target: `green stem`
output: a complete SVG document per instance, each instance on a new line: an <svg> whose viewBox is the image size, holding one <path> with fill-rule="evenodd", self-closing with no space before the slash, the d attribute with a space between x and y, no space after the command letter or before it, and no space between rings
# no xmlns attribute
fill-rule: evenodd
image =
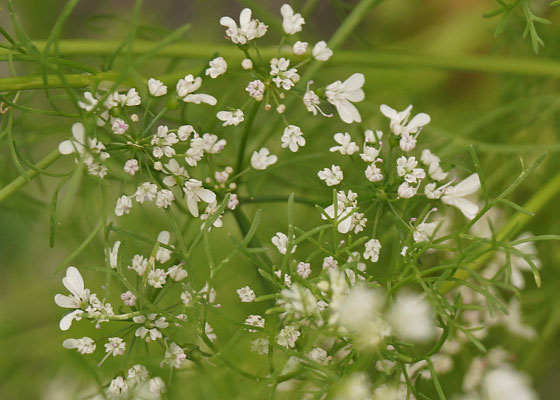
<svg viewBox="0 0 560 400"><path fill-rule="evenodd" d="M251 132L251 128L252 126L261 103L262 102L255 102L250 110L249 115L245 123L244 129L242 135L240 144L238 150L235 172L240 172L243 168L243 161L245 153L247 143L249 135Z"/></svg>
<svg viewBox="0 0 560 400"><path fill-rule="evenodd" d="M21 188L32 179L39 175L39 170L43 170L52 164L56 161L62 156L58 150L56 149L50 153L36 164L38 170L34 169L30 169L26 171L26 177L20 176L11 182L0 190L0 203L17 191Z"/></svg>

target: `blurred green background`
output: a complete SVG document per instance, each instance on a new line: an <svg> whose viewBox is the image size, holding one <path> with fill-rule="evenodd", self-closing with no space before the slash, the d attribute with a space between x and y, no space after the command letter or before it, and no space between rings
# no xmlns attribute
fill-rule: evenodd
<svg viewBox="0 0 560 400"><path fill-rule="evenodd" d="M520 172L520 157L527 165L547 150L549 156L536 173L517 190L511 199L521 204L560 171L560 97L558 81L560 74L560 13L543 1L532 1L533 12L554 22L538 29L547 46L535 55L528 40L522 40L525 19L514 13L499 38L493 35L499 20L482 18L483 13L494 8L493 2L482 0L433 0L424 2L393 0L380 2L342 47L370 54L415 55L413 64L405 57L389 59L384 65L370 66L339 63L328 64L315 79L323 85L359 71L366 75L366 100L359 106L367 126L387 129L377 110L382 102L401 110L410 104L432 116L432 122L421 136L422 143L431 142L442 157L466 157L465 146L475 144L491 193L497 194ZM55 248L49 247L49 204L57 179L42 176L0 204L0 399L65 399L65 390L92 384L81 356L60 347L65 337L57 327L61 312L51 299L62 290L61 275L52 272L79 245L96 224L95 214L101 209L98 189L82 184L74 195L66 193L59 202L60 215ZM516 355L515 365L529 373L542 399L560 399L560 254L557 242L538 242L543 284L539 290L532 284L521 294L527 322L536 327L540 338L530 342L496 332L488 342L506 347ZM280 1L195 1L146 1L141 11L138 38L154 40L189 21L192 25L184 40L208 44L208 58L213 54L213 44L226 45L218 19L224 15L237 16L243 5L252 6L257 17L268 23L266 12L279 17ZM86 38L120 40L127 32L133 1L81 1L62 31L62 39ZM72 119L15 113L14 138L26 154L38 160L69 135ZM258 288L255 272L247 261L238 257L218 278L218 299L234 317L243 318L249 313L262 311L258 305L239 305L234 289L249 284ZM329 39L357 1L319 0L305 27L303 37L310 42ZM29 36L36 41L46 39L65 1L17 0L14 6ZM249 384L225 373L209 376L206 383L186 376L184 382L191 398L251 398L258 395ZM289 183L315 199L326 192L313 178L321 162L315 159L305 165L311 174L304 174L299 170L281 171L256 185L258 192L290 193ZM559 195L554 196L526 228L536 234L559 234L560 226ZM154 238L168 224L157 211L148 208L123 221L121 225ZM286 224L284 204L263 204L264 218L259 234L266 246L279 225ZM159 60L155 58L142 69L145 77L192 67L203 68L203 60ZM324 134L324 125L309 122L308 151L324 151L333 138L331 134L346 127L337 121ZM96 240L72 263L83 267L103 264L102 240ZM2 187L17 176L4 137L0 155L0 179ZM217 258L232 246L227 234L240 235L232 220L226 220L226 227L215 235ZM301 226L312 226L319 218L311 209L298 205L296 219ZM84 273L87 285L99 293L103 278L92 273ZM9 32L13 32L4 2L0 2L0 25ZM127 258L144 248L128 240L124 249ZM215 327L219 337L231 334L229 327L216 320ZM101 57L76 58L95 67L101 66ZM30 65L16 64L19 76L34 72ZM75 326L72 337L89 332L89 324ZM234 144L236 135L216 128L215 132ZM559 73L536 73L546 61ZM520 73L504 73L497 65L520 67ZM235 93L244 89L232 77L227 85ZM0 63L0 77L12 76L6 62ZM68 160L57 163L54 170L66 171L72 163ZM49 107L41 92L33 102ZM257 206L243 206L248 215L254 213ZM458 382L442 380L450 389ZM220 86L214 83L213 94L219 93ZM472 67L471 60L478 60L480 67ZM294 9L306 2L294 1ZM266 118L259 122L266 128ZM297 112L290 117L297 120Z"/></svg>

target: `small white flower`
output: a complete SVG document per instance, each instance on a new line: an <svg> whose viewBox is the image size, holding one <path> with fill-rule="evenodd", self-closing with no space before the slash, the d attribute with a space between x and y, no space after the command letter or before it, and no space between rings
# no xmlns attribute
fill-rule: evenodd
<svg viewBox="0 0 560 400"><path fill-rule="evenodd" d="M126 291L121 294L120 297L124 304L130 307L132 307L136 305L137 298L136 297L131 291Z"/></svg>
<svg viewBox="0 0 560 400"><path fill-rule="evenodd" d="M139 276L143 276L147 268L148 264L148 260L142 256L140 255L135 255L132 260L131 266L128 266L128 269L131 269L135 271Z"/></svg>
<svg viewBox="0 0 560 400"><path fill-rule="evenodd" d="M363 254L365 259L369 259L373 262L377 262L378 261L381 248L381 243L376 239L371 239L365 243L365 249L364 254Z"/></svg>
<svg viewBox="0 0 560 400"><path fill-rule="evenodd" d="M330 169L325 168L317 173L320 179L326 182L327 186L331 186L338 185L343 179L343 173L340 167L336 165L332 165Z"/></svg>
<svg viewBox="0 0 560 400"><path fill-rule="evenodd" d="M245 324L248 325L256 327L264 328L265 324L265 319L259 315L249 315L245 321ZM252 333L258 332L257 331L253 329L249 329L248 331Z"/></svg>
<svg viewBox="0 0 560 400"><path fill-rule="evenodd" d="M289 148L293 152L297 152L300 146L305 146L306 142L303 136L303 133L299 127L294 125L288 125L284 130L283 134L281 138L282 143L281 148Z"/></svg>
<svg viewBox="0 0 560 400"><path fill-rule="evenodd" d="M155 395L159 396L166 391L165 383L163 381L160 377L155 377L151 379L150 379L148 383L148 388L149 392Z"/></svg>
<svg viewBox="0 0 560 400"><path fill-rule="evenodd" d="M469 200L465 199L465 197L474 193L480 188L480 180L478 174L474 173L456 185L447 187L444 192L444 194L441 198L443 203L457 207L468 219L472 219L475 217L479 210L477 205Z"/></svg>
<svg viewBox="0 0 560 400"><path fill-rule="evenodd" d="M412 118L412 120L408 121L412 108L410 104L404 111L399 112L384 104L380 106L381 113L391 120L390 126L391 130L395 135L399 136L403 134L407 134L410 135L418 133L422 128L430 122L430 115L423 113L418 114Z"/></svg>
<svg viewBox="0 0 560 400"><path fill-rule="evenodd" d="M203 201L210 204L216 201L216 197L215 193L203 187L201 181L194 179L190 179L185 182L183 189L186 197L187 206L189 210L194 217L198 217L199 213L198 208L198 202Z"/></svg>
<svg viewBox="0 0 560 400"><path fill-rule="evenodd" d="M117 240L114 244L112 249L109 254L109 260L110 266L112 269L116 269L117 267L118 253L121 242Z"/></svg>
<svg viewBox="0 0 560 400"><path fill-rule="evenodd" d="M176 344L172 342L166 350L165 352L164 359L161 364L166 364L173 368L180 368L183 363L187 357L183 349Z"/></svg>
<svg viewBox="0 0 560 400"><path fill-rule="evenodd" d="M251 351L255 352L260 355L264 355L268 354L269 342L267 338L260 338L253 340L251 343Z"/></svg>
<svg viewBox="0 0 560 400"><path fill-rule="evenodd" d="M249 82L249 83L245 90L249 93L249 95L255 99L257 101L261 101L263 98L265 87L264 83L260 80L256 80Z"/></svg>
<svg viewBox="0 0 560 400"><path fill-rule="evenodd" d="M79 339L75 339L71 338L64 340L63 344L62 344L64 348L69 349L76 349L79 353L84 354L90 354L94 352L96 347L95 341L89 337L83 337Z"/></svg>
<svg viewBox="0 0 560 400"><path fill-rule="evenodd" d="M288 4L283 4L280 9L283 20L282 24L284 32L289 35L292 35L301 31L302 27L305 23L305 19L301 15L300 13L294 13L292 7Z"/></svg>
<svg viewBox="0 0 560 400"><path fill-rule="evenodd" d="M214 333L213 329L208 322L207 322L205 326L205 333L208 338L211 342L213 342L217 339L217 335Z"/></svg>
<svg viewBox="0 0 560 400"><path fill-rule="evenodd" d="M420 342L430 340L435 334L435 327L433 317L433 311L431 305L427 302L423 296L405 292L398 294L393 304L389 314L389 320L397 335L402 339L407 341Z"/></svg>
<svg viewBox="0 0 560 400"><path fill-rule="evenodd" d="M119 96L119 100L118 100L122 106L136 106L141 104L141 98L135 88L131 88L126 94L122 95Z"/></svg>
<svg viewBox="0 0 560 400"><path fill-rule="evenodd" d="M264 170L270 166L276 163L278 159L276 155L271 155L267 148L261 148L260 150L253 153L251 157L251 165L254 169L259 170Z"/></svg>
<svg viewBox="0 0 560 400"><path fill-rule="evenodd" d="M231 17L222 17L220 20L220 25L227 27L226 34L234 44L244 44L251 40L262 37L266 33L268 26L255 19L251 19L252 11L248 8L246 8L241 11L239 21L239 27Z"/></svg>
<svg viewBox="0 0 560 400"><path fill-rule="evenodd" d="M123 355L126 349L126 344L121 337L112 337L108 339L108 343L105 344L105 350L108 354L112 354L115 358L118 355Z"/></svg>
<svg viewBox="0 0 560 400"><path fill-rule="evenodd" d="M240 298L241 302L252 302L256 299L255 293L248 285L237 290L237 292Z"/></svg>
<svg viewBox="0 0 560 400"><path fill-rule="evenodd" d="M139 166L138 160L134 159L131 159L126 161L123 168L125 172L131 175L135 175L135 173L139 171L140 167Z"/></svg>
<svg viewBox="0 0 560 400"><path fill-rule="evenodd" d="M196 133L192 125L183 125L178 128L177 135L180 141L184 141L188 140L191 135L191 134Z"/></svg>
<svg viewBox="0 0 560 400"><path fill-rule="evenodd" d="M305 279L308 278L311 273L310 263L300 262L299 262L297 266L297 270L296 271L298 275Z"/></svg>
<svg viewBox="0 0 560 400"><path fill-rule="evenodd" d="M383 180L384 177L382 173L381 169L376 166L375 163L373 163L367 167L365 171L365 176L368 181L373 182L377 182Z"/></svg>
<svg viewBox="0 0 560 400"><path fill-rule="evenodd" d="M180 281L186 278L188 275L187 271L181 266L183 265L174 265L168 269L167 274L175 281Z"/></svg>
<svg viewBox="0 0 560 400"><path fill-rule="evenodd" d="M293 50L294 54L299 55L304 55L307 50L308 44L307 42L297 41L293 46Z"/></svg>
<svg viewBox="0 0 560 400"><path fill-rule="evenodd" d="M244 70L251 70L253 67L253 63L251 59L247 58L245 58L244 60L243 58L241 65Z"/></svg>
<svg viewBox="0 0 560 400"><path fill-rule="evenodd" d="M153 201L157 194L158 189L156 184L153 184L149 182L144 182L138 187L135 193L135 198L138 203L142 203L147 200L148 201Z"/></svg>
<svg viewBox="0 0 560 400"><path fill-rule="evenodd" d="M67 140L60 143L58 148L60 153L64 155L73 154L71 153L77 152L80 154L84 152L86 140L85 135L85 129L82 123L77 122L73 124L71 129L73 134L74 140Z"/></svg>
<svg viewBox="0 0 560 400"><path fill-rule="evenodd" d="M307 356L312 360L320 364L325 365L333 358L329 357L327 353L324 349L317 347L316 347L307 353Z"/></svg>
<svg viewBox="0 0 560 400"><path fill-rule="evenodd" d="M295 68L289 68L290 60L283 58L278 59L273 57L270 62L271 70L269 74L275 78L272 79L278 88L282 88L285 90L289 90L299 81L300 77Z"/></svg>
<svg viewBox="0 0 560 400"><path fill-rule="evenodd" d="M113 120L111 127L111 128L114 133L118 135L121 135L127 132L129 128L129 125L123 120L119 118L117 118Z"/></svg>
<svg viewBox="0 0 560 400"><path fill-rule="evenodd" d="M165 209L171 205L174 200L174 196L172 192L171 191L166 189L162 189L162 190L157 192L157 195L155 203L158 208L165 208Z"/></svg>
<svg viewBox="0 0 560 400"><path fill-rule="evenodd" d="M158 288L162 288L162 287L166 282L167 273L162 269L153 269L155 270L151 270L148 274L148 284L153 287Z"/></svg>
<svg viewBox="0 0 560 400"><path fill-rule="evenodd" d="M137 383L145 380L148 378L149 374L146 367L142 365L138 364L136 364L128 370L127 375L127 381L132 384L136 384Z"/></svg>
<svg viewBox="0 0 560 400"><path fill-rule="evenodd" d="M163 264L170 260L172 253L173 252L169 249L160 245L156 253L155 260L162 264ZM161 231L158 235L157 242L164 245L169 245L170 235L168 231ZM173 248L173 245L169 246Z"/></svg>
<svg viewBox="0 0 560 400"><path fill-rule="evenodd" d="M334 139L340 146L334 146L329 149L332 153L337 151L344 155L351 155L359 151L359 148L355 142L352 142L352 139L349 133L337 133L334 135Z"/></svg>
<svg viewBox="0 0 560 400"><path fill-rule="evenodd" d="M440 222L433 222L429 223L423 222L416 227L413 233L413 238L415 242L429 241L433 237L435 230L438 226Z"/></svg>
<svg viewBox="0 0 560 400"><path fill-rule="evenodd" d="M337 221L337 228L338 232L345 234L349 232L352 228L352 214L354 210L354 207L346 206L339 199L337 205L337 211L335 216L335 209L334 204L329 206L324 209L324 213L321 217L325 220L329 218Z"/></svg>
<svg viewBox="0 0 560 400"><path fill-rule="evenodd" d="M230 195L227 206L228 209L233 210L236 208L239 203L239 200L237 194L234 193Z"/></svg>
<svg viewBox="0 0 560 400"><path fill-rule="evenodd" d="M124 394L128 392L129 388L129 387L126 381L122 376L117 376L119 377L114 378L109 385L107 392L110 395L118 398L119 397Z"/></svg>
<svg viewBox="0 0 560 400"><path fill-rule="evenodd" d="M300 333L295 326L289 325L283 328L277 335L277 343L281 346L288 348L292 348L295 347L295 343L298 339L301 334Z"/></svg>
<svg viewBox="0 0 560 400"><path fill-rule="evenodd" d="M224 122L222 126L234 125L235 126L239 125L240 123L244 121L244 114L242 110L238 109L234 111L221 111L217 113L217 118L222 121Z"/></svg>
<svg viewBox="0 0 560 400"><path fill-rule="evenodd" d="M328 47L326 42L324 41L318 41L320 42L316 43L314 47L312 52L313 56L316 60L322 61L326 61L333 55L333 51L329 48Z"/></svg>
<svg viewBox="0 0 560 400"><path fill-rule="evenodd" d="M538 396L530 385L530 381L527 375L518 371L507 365L502 365L485 374L481 386L484 399L493 400L537 400Z"/></svg>
<svg viewBox="0 0 560 400"><path fill-rule="evenodd" d="M167 86L166 86L159 80L152 78L151 77L148 81L148 87L150 95L154 96L155 97L159 97L164 95L167 94Z"/></svg>
<svg viewBox="0 0 560 400"><path fill-rule="evenodd" d="M277 247L278 251L282 254L286 254L288 245L288 239L287 235L281 232L277 232L275 236L272 237L271 242ZM292 246L291 251L293 254L296 250L297 246Z"/></svg>
<svg viewBox="0 0 560 400"><path fill-rule="evenodd" d="M326 96L328 101L335 106L342 120L347 123L357 122L361 122L361 117L358 110L352 103L362 101L365 97L362 87L365 81L364 75L360 73L355 73L343 82L337 81L327 86L326 91Z"/></svg>
<svg viewBox="0 0 560 400"><path fill-rule="evenodd" d="M210 76L213 80L214 79L223 74L227 71L227 63L223 57L217 57L209 62L209 64L210 68L206 69L205 74Z"/></svg>
<svg viewBox="0 0 560 400"><path fill-rule="evenodd" d="M202 78L198 77L195 78L192 74L187 74L184 78L179 80L176 87L178 96L182 98L184 102L197 104L204 103L211 105L216 105L217 101L213 96L207 94L195 93L194 92L199 89L202 83Z"/></svg>
<svg viewBox="0 0 560 400"><path fill-rule="evenodd" d="M417 187L414 187L410 186L408 182L403 182L398 188L398 197L401 198L411 198L415 196L417 192Z"/></svg>
<svg viewBox="0 0 560 400"><path fill-rule="evenodd" d="M84 95L85 101L78 101L78 106L88 112L92 111L96 106L98 102L98 100L94 98L94 97L91 92L85 92Z"/></svg>

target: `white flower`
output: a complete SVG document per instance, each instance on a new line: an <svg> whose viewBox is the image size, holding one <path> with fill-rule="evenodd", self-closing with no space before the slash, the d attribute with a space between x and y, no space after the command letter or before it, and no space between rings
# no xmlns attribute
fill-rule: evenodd
<svg viewBox="0 0 560 400"><path fill-rule="evenodd" d="M308 45L308 43L307 42L297 41L293 46L293 50L294 54L298 55L302 55L306 52Z"/></svg>
<svg viewBox="0 0 560 400"><path fill-rule="evenodd" d="M268 148L261 148L260 150L253 153L251 157L251 165L254 169L259 170L264 170L270 166L276 163L278 159L276 155L270 155Z"/></svg>
<svg viewBox="0 0 560 400"><path fill-rule="evenodd" d="M205 333L208 338L211 342L213 342L217 339L217 335L214 333L213 329L208 322L206 322L205 329Z"/></svg>
<svg viewBox="0 0 560 400"><path fill-rule="evenodd" d="M172 279L176 281L180 281L186 278L188 275L187 271L181 266L183 265L174 265L168 269L167 273Z"/></svg>
<svg viewBox="0 0 560 400"><path fill-rule="evenodd" d="M201 181L194 179L190 179L185 182L183 189L186 197L187 206L189 210L194 217L198 217L199 213L198 208L198 202L203 201L207 203L212 203L216 201L216 194L209 190L204 188Z"/></svg>
<svg viewBox="0 0 560 400"><path fill-rule="evenodd" d="M283 4L280 9L283 20L282 24L284 32L289 35L292 35L301 31L302 29L302 25L305 24L305 20L300 13L294 13L292 7L288 4Z"/></svg>
<svg viewBox="0 0 560 400"><path fill-rule="evenodd" d="M273 57L270 62L271 70L270 75L274 77L272 80L278 88L282 88L285 90L289 90L299 81L300 77L295 68L288 69L290 64L290 60L283 58L278 59Z"/></svg>
<svg viewBox="0 0 560 400"><path fill-rule="evenodd" d="M119 100L118 100L122 106L136 106L141 104L141 98L135 88L131 88L127 93L123 95L119 95Z"/></svg>
<svg viewBox="0 0 560 400"><path fill-rule="evenodd" d="M320 364L326 365L333 358L328 356L327 352L323 349L318 347L316 347L307 353L307 356L312 360Z"/></svg>
<svg viewBox="0 0 560 400"><path fill-rule="evenodd" d="M172 251L167 248L160 245L157 250L155 258L159 263L163 264L167 262L171 257ZM169 245L170 235L168 231L161 231L158 235L157 242L166 245ZM173 247L172 245L169 247Z"/></svg>
<svg viewBox="0 0 560 400"><path fill-rule="evenodd" d="M292 313L292 314L308 316L314 315L318 315L318 311L317 299L309 289L301 286L297 283L288 286L289 288L281 290L282 301L287 313Z"/></svg>
<svg viewBox="0 0 560 400"><path fill-rule="evenodd" d="M166 189L162 189L161 191L157 192L157 195L155 203L158 208L166 208L170 206L174 200L174 196L172 192L171 191Z"/></svg>
<svg viewBox="0 0 560 400"><path fill-rule="evenodd" d="M92 111L96 106L98 102L98 100L94 98L91 92L85 92L84 95L85 101L78 101L78 106L88 112Z"/></svg>
<svg viewBox="0 0 560 400"><path fill-rule="evenodd" d="M71 129L73 134L74 140L67 140L60 143L58 148L60 153L64 155L73 154L71 153L78 152L80 155L84 151L86 139L85 136L85 130L83 124L78 122L73 124Z"/></svg>
<svg viewBox="0 0 560 400"><path fill-rule="evenodd" d="M480 187L480 180L478 174L474 173L456 185L447 187L444 192L444 194L441 199L443 203L457 207L468 219L472 219L475 217L479 210L478 206L474 203L464 198L465 197L477 191Z"/></svg>
<svg viewBox="0 0 560 400"><path fill-rule="evenodd" d="M361 122L361 117L358 110L352 103L362 101L365 96L362 87L365 81L364 75L360 73L355 73L343 82L337 81L327 86L326 91L326 96L328 101L335 106L342 120L347 123L357 122Z"/></svg>
<svg viewBox="0 0 560 400"><path fill-rule="evenodd" d="M108 342L105 345L105 350L108 354L112 354L115 358L118 355L123 355L126 349L126 344L121 337L112 337L108 338Z"/></svg>
<svg viewBox="0 0 560 400"><path fill-rule="evenodd" d="M299 262L297 266L297 270L296 271L298 275L305 279L308 278L311 273L310 263L300 262Z"/></svg>
<svg viewBox="0 0 560 400"><path fill-rule="evenodd" d="M162 337L161 329L168 328L169 324L162 315L159 319L156 313L151 313L146 315L148 316L141 315L133 317L133 321L138 324L142 324L135 332L135 336L145 340L147 342L154 341Z"/></svg>
<svg viewBox="0 0 560 400"><path fill-rule="evenodd" d="M153 287L158 288L162 288L162 287L166 282L167 273L162 269L155 269L150 271L148 274L148 284Z"/></svg>
<svg viewBox="0 0 560 400"><path fill-rule="evenodd" d="M248 285L237 290L237 292L240 298L241 302L252 302L256 299L255 293Z"/></svg>
<svg viewBox="0 0 560 400"><path fill-rule="evenodd" d="M137 383L145 380L148 378L149 374L146 367L142 365L138 364L136 364L128 370L127 375L127 381L132 384L136 384Z"/></svg>
<svg viewBox="0 0 560 400"><path fill-rule="evenodd" d="M253 39L262 37L266 33L268 26L255 19L251 19L252 11L248 8L246 8L241 11L239 21L239 27L231 17L223 17L219 20L221 25L227 27L226 34L235 44L244 44Z"/></svg>
<svg viewBox="0 0 560 400"><path fill-rule="evenodd" d="M335 211L334 204L329 206L324 209L324 213L321 217L325 220L329 218L337 221L337 228L338 232L345 234L349 232L352 228L352 213L355 207L346 206L339 199L337 203L337 211L335 216Z"/></svg>
<svg viewBox="0 0 560 400"><path fill-rule="evenodd" d="M300 333L295 326L289 325L283 328L277 335L277 343L281 346L288 348L292 348L295 347L295 342L299 339Z"/></svg>
<svg viewBox="0 0 560 400"><path fill-rule="evenodd" d="M439 224L439 222L433 222L429 223L425 222L421 222L416 228L413 233L413 238L415 242L429 241L433 237L435 230Z"/></svg>
<svg viewBox="0 0 560 400"><path fill-rule="evenodd" d="M130 291L125 291L127 292L123 292L120 296L121 299L125 305L132 307L136 305L136 301L137 299L135 295Z"/></svg>
<svg viewBox="0 0 560 400"><path fill-rule="evenodd" d="M96 347L95 341L89 337L83 337L79 339L75 339L71 338L64 340L63 344L62 344L64 348L69 349L76 349L79 353L84 354L90 354L94 352Z"/></svg>
<svg viewBox="0 0 560 400"><path fill-rule="evenodd" d="M322 61L326 61L333 55L333 51L329 48L328 47L326 42L324 41L320 41L315 44L315 45L312 52L313 56L316 60Z"/></svg>
<svg viewBox="0 0 560 400"><path fill-rule="evenodd" d="M148 264L148 260L142 256L140 255L135 255L132 260L132 266L128 266L128 269L131 269L135 271L139 276L143 276L147 268Z"/></svg>
<svg viewBox="0 0 560 400"><path fill-rule="evenodd" d="M138 187L135 193L135 198L138 203L142 203L147 200L149 201L153 201L157 194L158 189L156 184L153 184L149 182L144 182Z"/></svg>
<svg viewBox="0 0 560 400"><path fill-rule="evenodd" d="M118 376L112 380L107 390L107 393L111 396L117 397L117 398L124 394L128 392L129 388L129 387L126 381L122 376Z"/></svg>
<svg viewBox="0 0 560 400"><path fill-rule="evenodd" d="M112 250L109 253L109 261L111 268L116 269L117 267L118 253L121 242L120 241L116 241L113 246Z"/></svg>
<svg viewBox="0 0 560 400"><path fill-rule="evenodd" d="M238 109L234 111L221 111L217 113L217 118L222 121L224 121L223 126L233 125L237 126L238 125L242 122L244 121L244 114L242 110Z"/></svg>
<svg viewBox="0 0 560 400"><path fill-rule="evenodd" d="M538 396L530 386L529 378L525 374L515 370L511 366L503 365L488 372L484 377L482 383L482 391L484 400L537 400Z"/></svg>
<svg viewBox="0 0 560 400"><path fill-rule="evenodd" d="M167 86L166 86L159 80L152 78L151 77L148 81L148 87L150 95L157 97L167 94Z"/></svg>
<svg viewBox="0 0 560 400"><path fill-rule="evenodd" d="M134 159L131 159L126 161L123 168L125 172L131 175L135 175L135 173L139 171L140 167L139 166L138 160Z"/></svg>
<svg viewBox="0 0 560 400"><path fill-rule="evenodd" d="M277 232L275 236L271 238L271 242L277 247L278 251L282 254L286 254L288 245L288 239L287 235L281 232ZM291 253L295 253L297 246L292 246L291 251Z"/></svg>
<svg viewBox="0 0 560 400"><path fill-rule="evenodd" d="M268 354L269 342L267 338L260 338L253 340L251 343L251 351L258 353L256 354L263 355Z"/></svg>
<svg viewBox="0 0 560 400"><path fill-rule="evenodd" d="M368 181L373 182L377 182L383 180L384 177L382 173L381 169L376 166L375 163L373 163L367 167L365 171L365 176Z"/></svg>
<svg viewBox="0 0 560 400"><path fill-rule="evenodd" d="M227 63L223 57L217 57L209 62L209 64L210 68L206 69L205 74L210 76L213 80L214 79L223 74L227 71Z"/></svg>
<svg viewBox="0 0 560 400"><path fill-rule="evenodd" d="M257 101L261 101L263 98L265 87L264 83L260 80L256 80L249 82L249 83L245 90L249 93L249 95L255 99Z"/></svg>
<svg viewBox="0 0 560 400"><path fill-rule="evenodd" d="M253 67L253 63L251 59L247 58L246 58L242 60L241 65L244 70L251 70Z"/></svg>
<svg viewBox="0 0 560 400"><path fill-rule="evenodd" d="M159 158L164 157L162 156L171 157L176 154L175 150L172 146L179 142L179 141L175 133L169 131L168 126L162 125L158 126L157 133L152 137L151 142L153 146L153 153L154 157Z"/></svg>
<svg viewBox="0 0 560 400"><path fill-rule="evenodd" d="M161 364L166 364L174 368L179 368L184 361L185 361L187 357L183 349L176 344L172 342L166 350L165 353L164 359Z"/></svg>
<svg viewBox="0 0 560 400"><path fill-rule="evenodd" d="M320 179L326 182L327 186L331 186L338 185L343 179L343 173L340 167L336 165L332 165L330 169L325 168L317 173Z"/></svg>
<svg viewBox="0 0 560 400"><path fill-rule="evenodd" d="M410 186L408 182L403 182L398 188L398 198L410 198L416 195L417 191L417 189L419 188Z"/></svg>
<svg viewBox="0 0 560 400"><path fill-rule="evenodd" d="M192 74L187 74L184 78L179 80L177 84L177 93L179 97L182 97L184 102L197 104L204 103L211 105L216 105L217 101L213 96L206 94L194 94L195 91L199 89L202 83L202 78L198 77L195 78Z"/></svg>
<svg viewBox="0 0 560 400"><path fill-rule="evenodd" d="M165 384L161 378L159 377L155 377L151 379L150 379L148 383L148 388L149 392L158 396L165 392L166 388L165 389Z"/></svg>
<svg viewBox="0 0 560 400"><path fill-rule="evenodd" d="M113 121L111 128L114 133L118 135L121 135L127 132L129 128L129 125L123 120L119 118L115 118Z"/></svg>
<svg viewBox="0 0 560 400"><path fill-rule="evenodd" d="M63 284L71 294L69 296L58 294L54 297L54 301L59 307L68 308L73 308L78 309L83 307L89 301L90 291L84 287L84 281L78 269L72 266L67 268L66 275L62 280Z"/></svg>
<svg viewBox="0 0 560 400"><path fill-rule="evenodd" d="M389 320L393 328L398 336L405 341L420 342L427 341L434 337L435 333L435 327L433 317L433 311L431 305L427 302L423 296L405 292L397 295L389 314Z"/></svg>
<svg viewBox="0 0 560 400"><path fill-rule="evenodd" d="M378 261L381 248L381 245L378 239L371 239L365 243L365 250L364 255L363 253L365 259L369 259L373 262L377 262Z"/></svg>
<svg viewBox="0 0 560 400"><path fill-rule="evenodd" d="M245 324L248 325L256 327L264 328L265 324L265 319L259 315L249 315L245 321ZM253 329L249 329L248 331L252 333L258 332L257 331Z"/></svg>
<svg viewBox="0 0 560 400"><path fill-rule="evenodd" d="M365 143L363 147L363 151L360 155L360 156L364 162L373 163L377 161L378 156L380 152L380 150L375 148L376 147L367 146Z"/></svg>
<svg viewBox="0 0 560 400"><path fill-rule="evenodd" d="M339 151L342 155L351 155L359 151L359 148L355 142L352 142L352 139L349 133L337 133L334 135L334 139L340 146L334 146L330 148L330 151L333 152Z"/></svg>
<svg viewBox="0 0 560 400"><path fill-rule="evenodd" d="M234 193L230 195L227 206L228 209L233 210L236 208L239 203L239 200L237 194Z"/></svg>
<svg viewBox="0 0 560 400"><path fill-rule="evenodd" d="M408 121L412 108L410 104L404 111L399 112L384 104L380 106L380 110L385 116L391 120L390 126L391 130L395 135L399 136L403 134L407 134L409 135L417 133L426 125L430 122L430 115L423 113L418 114L412 118L412 120Z"/></svg>
<svg viewBox="0 0 560 400"><path fill-rule="evenodd" d="M178 128L177 135L180 141L184 141L188 140L191 134L196 133L192 125L183 125Z"/></svg>
<svg viewBox="0 0 560 400"><path fill-rule="evenodd" d="M282 143L281 148L289 148L293 152L297 152L300 146L305 146L306 142L304 138L303 139L303 134L301 130L298 126L292 125L288 125L284 130L283 134L281 138Z"/></svg>

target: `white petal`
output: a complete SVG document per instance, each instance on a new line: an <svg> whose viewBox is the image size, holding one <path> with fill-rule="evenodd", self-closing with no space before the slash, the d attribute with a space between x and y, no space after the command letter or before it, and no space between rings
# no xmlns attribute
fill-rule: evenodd
<svg viewBox="0 0 560 400"><path fill-rule="evenodd" d="M196 198L196 197L191 194L186 194L186 200L188 208L191 213L194 217L198 217L199 213L198 208L198 202Z"/></svg>
<svg viewBox="0 0 560 400"><path fill-rule="evenodd" d="M452 195L462 197L472 194L480 188L480 181L479 177L477 173L473 173L463 181L453 187L452 191Z"/></svg>
<svg viewBox="0 0 560 400"><path fill-rule="evenodd" d="M215 193L207 189L202 188L202 189L197 190L196 195L202 200L207 203L211 203L215 202L216 198L216 197Z"/></svg>
<svg viewBox="0 0 560 400"><path fill-rule="evenodd" d="M396 119L397 119L398 115L397 111L390 107L384 104L383 103L380 107L380 109L381 113L391 120Z"/></svg>
<svg viewBox="0 0 560 400"><path fill-rule="evenodd" d="M79 122L72 124L72 129L73 137L75 138L77 142L81 144L85 144L85 130L83 124Z"/></svg>
<svg viewBox="0 0 560 400"><path fill-rule="evenodd" d="M82 311L80 310L76 310L72 312L67 314L60 320L59 327L61 330L65 331L69 329L73 321L77 315L82 313Z"/></svg>
<svg viewBox="0 0 560 400"><path fill-rule="evenodd" d="M64 348L69 349L73 349L79 346L79 341L78 339L70 338L65 340L64 340L62 344Z"/></svg>
<svg viewBox="0 0 560 400"><path fill-rule="evenodd" d="M413 117L407 125L408 128L417 128L422 127L428 124L431 120L430 116L427 114L423 113L419 113Z"/></svg>
<svg viewBox="0 0 560 400"><path fill-rule="evenodd" d="M359 73L355 73L348 78L343 82L343 86L345 91L352 91L361 89L361 88L365 82L365 78L363 74Z"/></svg>
<svg viewBox="0 0 560 400"><path fill-rule="evenodd" d="M361 117L356 107L350 102L345 100L340 100L336 106L338 112L342 121L348 123L357 122L361 122Z"/></svg>
<svg viewBox="0 0 560 400"><path fill-rule="evenodd" d="M230 28L234 28L235 29L237 25L236 26L236 22L230 17L226 16L220 19L220 25Z"/></svg>
<svg viewBox="0 0 560 400"><path fill-rule="evenodd" d="M164 244L168 244L170 239L170 233L167 231L161 231L158 236L157 241Z"/></svg>
<svg viewBox="0 0 560 400"><path fill-rule="evenodd" d="M73 294L77 297L81 297L84 290L84 282L82 277L80 273L77 268L72 266L67 269L65 278L63 278L63 283L66 288Z"/></svg>
<svg viewBox="0 0 560 400"><path fill-rule="evenodd" d="M250 24L252 12L251 9L247 8L246 8L242 10L240 14L240 25L243 26Z"/></svg>
<svg viewBox="0 0 560 400"><path fill-rule="evenodd" d="M61 154L66 155L73 153L74 153L75 149L73 142L71 140L67 140L60 143L58 149Z"/></svg>
<svg viewBox="0 0 560 400"><path fill-rule="evenodd" d="M475 217L479 210L478 206L472 202L464 198L456 198L454 204L465 216L465 217L469 219L473 219Z"/></svg>
<svg viewBox="0 0 560 400"><path fill-rule="evenodd" d="M55 303L60 307L65 308L79 308L80 305L78 301L74 297L64 296L66 295L57 294L54 299Z"/></svg>

